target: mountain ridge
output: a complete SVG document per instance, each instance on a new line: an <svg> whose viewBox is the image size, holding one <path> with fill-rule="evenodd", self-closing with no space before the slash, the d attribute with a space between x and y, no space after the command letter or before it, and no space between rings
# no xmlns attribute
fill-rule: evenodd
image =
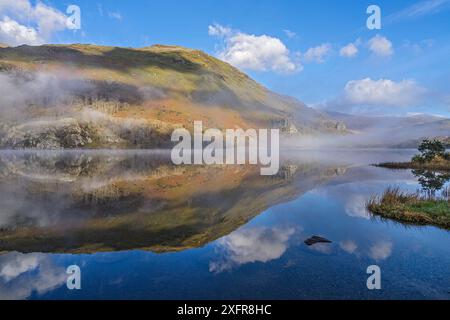
<svg viewBox="0 0 450 320"><path fill-rule="evenodd" d="M50 148L99 147L142 148L161 147L168 144L170 131L178 127L191 127L194 120L202 120L205 126L222 129L229 128L264 128L277 127L286 133L315 134L337 134L345 131L341 124L323 113L308 107L297 99L280 95L269 90L236 68L199 50L177 46L157 45L141 48L130 48L77 44L65 45L24 46L0 48L0 74L13 91L27 91L28 87L43 87L34 96L23 99L14 105L14 114L20 113L20 117L13 117L0 125L1 147L24 148ZM67 127L50 125L51 130L25 131L24 123L37 120L58 123L61 119L74 125ZM0 114L6 119L11 112ZM108 139L102 140L105 135Z"/></svg>
<svg viewBox="0 0 450 320"><path fill-rule="evenodd" d="M450 147L450 119L445 117L426 114L418 114L402 116L391 116L387 115L379 116L355 115L337 112L328 112L329 116L344 123L349 131L366 138L365 144L371 146L382 146L416 148L422 140L427 138L438 139L446 145Z"/></svg>

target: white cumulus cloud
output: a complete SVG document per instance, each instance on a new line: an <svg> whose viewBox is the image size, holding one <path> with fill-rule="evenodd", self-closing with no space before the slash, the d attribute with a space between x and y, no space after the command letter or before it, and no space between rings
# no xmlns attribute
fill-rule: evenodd
<svg viewBox="0 0 450 320"><path fill-rule="evenodd" d="M385 37L378 35L375 36L369 40L368 45L371 52L378 56L384 57L388 57L391 56L394 52L392 42Z"/></svg>
<svg viewBox="0 0 450 320"><path fill-rule="evenodd" d="M211 36L216 36L223 37L231 35L233 32L231 28L222 26L222 25L215 23L215 24L208 26L208 34Z"/></svg>
<svg viewBox="0 0 450 320"><path fill-rule="evenodd" d="M425 90L412 80L404 80L397 82L387 79L372 80L371 78L367 78L360 80L353 80L348 82L345 87L345 98L346 102L356 105L373 105L396 106L400 107L402 106L415 105L422 99Z"/></svg>
<svg viewBox="0 0 450 320"><path fill-rule="evenodd" d="M318 109L326 110L353 113L367 112L375 114L390 112L395 108L397 113L401 109L426 105L428 103L442 103L443 99L442 95L420 85L415 81L411 79L404 79L400 81L396 81L389 79L377 79L365 78L358 80L352 80L347 82L341 94L336 97L324 102L315 105ZM347 213L352 216L358 216L357 212L361 212L356 205L348 208Z"/></svg>
<svg viewBox="0 0 450 320"><path fill-rule="evenodd" d="M224 44L224 48L218 52L218 57L223 60L239 68L258 71L293 72L301 70L301 66L297 64L291 59L290 52L283 42L280 39L266 35L253 35L235 31L227 27L224 27L218 24L208 26L209 35L223 38Z"/></svg>
<svg viewBox="0 0 450 320"><path fill-rule="evenodd" d="M13 46L23 44L28 44L33 45L42 44L43 40L38 33L34 28L29 28L25 26L20 24L16 21L11 19L8 17L4 17L3 20L0 20L0 42Z"/></svg>
<svg viewBox="0 0 450 320"><path fill-rule="evenodd" d="M297 35L296 33L290 30L286 29L283 30L283 31L289 39L290 37L291 39L296 37Z"/></svg>
<svg viewBox="0 0 450 320"><path fill-rule="evenodd" d="M303 60L306 62L312 62L321 63L325 62L325 58L330 54L332 46L328 43L325 43L315 47L309 48L303 56Z"/></svg>
<svg viewBox="0 0 450 320"><path fill-rule="evenodd" d="M344 57L351 58L357 56L357 55L359 51L357 46L353 43L350 43L340 49L340 55Z"/></svg>
<svg viewBox="0 0 450 320"><path fill-rule="evenodd" d="M49 40L52 35L56 32L64 30L70 27L67 16L58 10L39 2L34 5L28 0L0 0L0 41L13 46L24 44L34 45L43 43Z"/></svg>

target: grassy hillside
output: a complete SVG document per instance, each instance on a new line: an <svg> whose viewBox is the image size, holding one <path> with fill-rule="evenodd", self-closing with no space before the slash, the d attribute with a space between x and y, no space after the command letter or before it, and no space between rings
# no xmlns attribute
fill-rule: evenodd
<svg viewBox="0 0 450 320"><path fill-rule="evenodd" d="M27 46L0 48L0 75L7 80L12 92L27 91L31 83L38 83L41 88L34 96L20 99L14 106L14 117L3 109L0 133L3 147L22 147L49 148L53 146L66 148L79 147L147 147L164 146L171 131L180 126L191 128L194 120L202 120L205 126L223 129L227 128L272 127L293 127L301 133L336 133L343 128L326 115L309 108L297 100L278 95L268 90L234 67L200 51L174 46L159 45L138 49L76 44L78 45L48 45L35 47ZM69 126L57 122L64 121L73 125ZM32 131L29 124L33 120Z"/></svg>

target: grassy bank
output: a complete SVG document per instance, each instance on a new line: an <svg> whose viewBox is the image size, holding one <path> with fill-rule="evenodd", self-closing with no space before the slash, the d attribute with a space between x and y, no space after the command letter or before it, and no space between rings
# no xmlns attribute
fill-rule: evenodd
<svg viewBox="0 0 450 320"><path fill-rule="evenodd" d="M382 163L375 166L393 169L406 169L440 171L450 171L450 152L446 152L445 145L440 141L436 139L432 140L424 139L418 148L420 154L416 155L408 162L392 162Z"/></svg>
<svg viewBox="0 0 450 320"><path fill-rule="evenodd" d="M369 211L373 214L384 218L391 219L405 223L419 225L435 225L446 229L450 229L450 202L449 189L445 189L442 193L442 197L437 198L421 195L418 193L406 193L401 191L397 188L388 188L381 197L374 197L368 202L367 207Z"/></svg>
<svg viewBox="0 0 450 320"><path fill-rule="evenodd" d="M387 168L392 169L420 169L425 170L446 171L450 171L450 160L444 159L446 158L437 157L430 161L421 161L399 162L391 162L383 163L375 165L375 166Z"/></svg>

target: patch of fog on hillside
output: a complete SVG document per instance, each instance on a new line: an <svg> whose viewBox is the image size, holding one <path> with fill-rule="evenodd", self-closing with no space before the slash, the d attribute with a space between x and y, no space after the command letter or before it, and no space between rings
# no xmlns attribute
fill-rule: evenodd
<svg viewBox="0 0 450 320"><path fill-rule="evenodd" d="M47 107L53 107L61 104L66 103L75 98L75 94L88 90L91 86L86 80L62 73L38 72L34 73L12 72L0 73L0 115L3 119L8 118L16 118L20 119L27 116L26 112L30 106Z"/></svg>
<svg viewBox="0 0 450 320"><path fill-rule="evenodd" d="M354 131L347 134L338 134L308 135L285 137L282 142L283 147L317 148L339 148L392 147L408 147L413 148L417 142L426 138L446 136L450 136L450 120L442 119L433 122L417 123L407 123L406 119L395 121L389 121L384 124L379 122L369 127L359 131Z"/></svg>
<svg viewBox="0 0 450 320"><path fill-rule="evenodd" d="M88 104L92 101L98 100L124 102L139 103L148 100L155 100L162 99L166 96L163 90L149 86L136 87L131 85L123 84L113 81L93 81L76 74L68 69L64 69L57 71L18 72L18 71L0 72L0 117L4 120L21 120L26 119L31 116L32 107L45 108L52 108L53 115L56 116L67 111L70 106L80 101L84 101Z"/></svg>

